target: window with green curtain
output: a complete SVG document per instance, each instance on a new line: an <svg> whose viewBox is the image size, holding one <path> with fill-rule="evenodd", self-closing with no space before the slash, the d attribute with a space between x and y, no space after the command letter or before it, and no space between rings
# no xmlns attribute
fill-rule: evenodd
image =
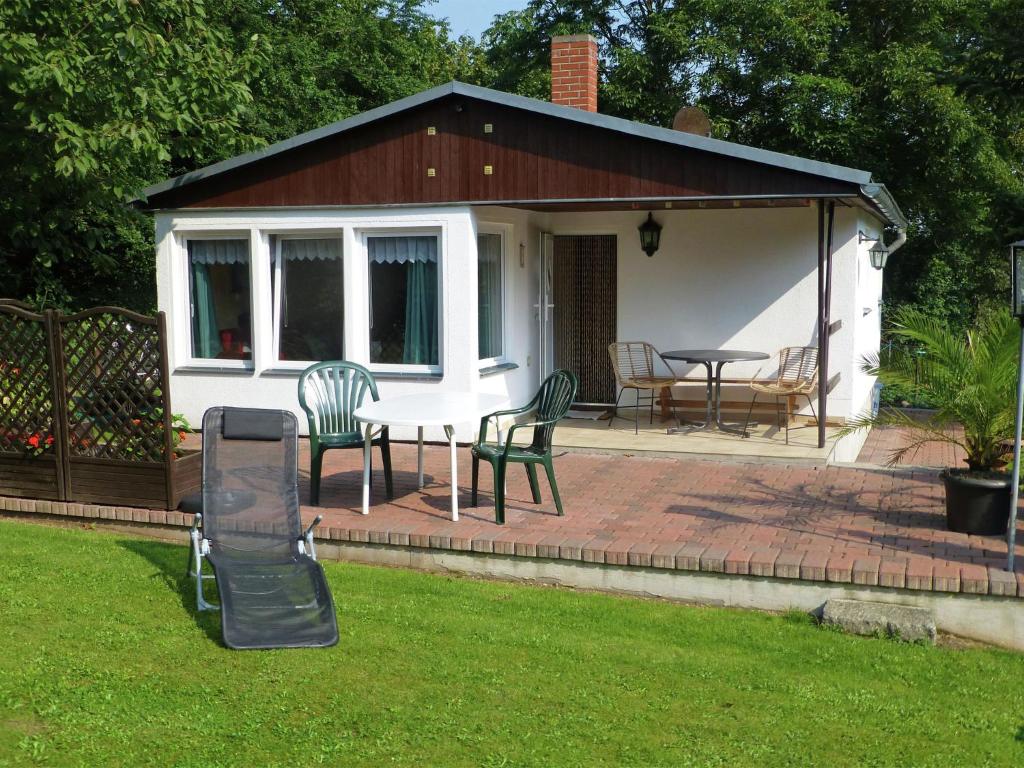
<svg viewBox="0 0 1024 768"><path fill-rule="evenodd" d="M192 358L252 360L251 305L249 240L245 239L188 239L187 243L190 283L191 333Z"/></svg>
<svg viewBox="0 0 1024 768"><path fill-rule="evenodd" d="M274 268L271 273L274 302L274 324L278 342L277 351L278 359L284 361L315 361L343 359L344 301L341 240L337 238L283 237L274 237Z"/></svg>
<svg viewBox="0 0 1024 768"><path fill-rule="evenodd" d="M502 238L501 234L481 233L478 237L478 350L480 359L493 359L503 356L503 256Z"/></svg>
<svg viewBox="0 0 1024 768"><path fill-rule="evenodd" d="M374 236L366 238L369 262L370 342L370 358L373 363L437 366L439 362L438 261L438 238L432 235L411 236Z"/></svg>

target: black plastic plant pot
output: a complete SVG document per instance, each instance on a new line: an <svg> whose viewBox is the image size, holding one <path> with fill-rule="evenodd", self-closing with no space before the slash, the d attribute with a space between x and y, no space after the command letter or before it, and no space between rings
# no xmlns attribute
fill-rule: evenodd
<svg viewBox="0 0 1024 768"><path fill-rule="evenodd" d="M1006 473L990 472L977 472L964 469L947 469L942 472L946 495L947 526L950 531L975 535L1002 535L1006 531L1012 492L1010 476Z"/></svg>

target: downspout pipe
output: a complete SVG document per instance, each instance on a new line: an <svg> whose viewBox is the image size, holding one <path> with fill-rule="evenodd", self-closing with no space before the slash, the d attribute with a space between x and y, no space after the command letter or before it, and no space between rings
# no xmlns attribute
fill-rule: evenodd
<svg viewBox="0 0 1024 768"><path fill-rule="evenodd" d="M906 226L900 226L897 230L897 237L895 241L886 247L890 256L901 247L904 245L907 239Z"/></svg>

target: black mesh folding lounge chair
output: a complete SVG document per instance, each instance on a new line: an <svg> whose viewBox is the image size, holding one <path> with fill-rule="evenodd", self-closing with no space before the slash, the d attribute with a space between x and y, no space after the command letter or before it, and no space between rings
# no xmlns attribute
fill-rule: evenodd
<svg viewBox="0 0 1024 768"><path fill-rule="evenodd" d="M203 417L203 507L191 531L191 573L195 577L198 610L221 610L224 644L235 649L332 646L338 642L338 632L333 600L320 565L316 561L312 530L322 520L320 516L303 532L300 516L297 482L297 419L287 411L213 407ZM215 578L221 605L210 604L203 597L203 581ZM204 559L211 564L213 574L203 574Z"/></svg>

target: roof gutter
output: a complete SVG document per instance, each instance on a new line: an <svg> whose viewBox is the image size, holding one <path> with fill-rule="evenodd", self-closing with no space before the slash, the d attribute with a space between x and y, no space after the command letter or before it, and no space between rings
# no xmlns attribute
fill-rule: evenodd
<svg viewBox="0 0 1024 768"><path fill-rule="evenodd" d="M897 230L897 239L887 247L890 256L906 243L907 237L908 220L901 210L884 184L873 184L860 185L861 192L887 220Z"/></svg>
<svg viewBox="0 0 1024 768"><path fill-rule="evenodd" d="M884 184L869 183L861 185L860 190L864 197L872 203L887 220L891 225L899 230L906 230L909 222Z"/></svg>

